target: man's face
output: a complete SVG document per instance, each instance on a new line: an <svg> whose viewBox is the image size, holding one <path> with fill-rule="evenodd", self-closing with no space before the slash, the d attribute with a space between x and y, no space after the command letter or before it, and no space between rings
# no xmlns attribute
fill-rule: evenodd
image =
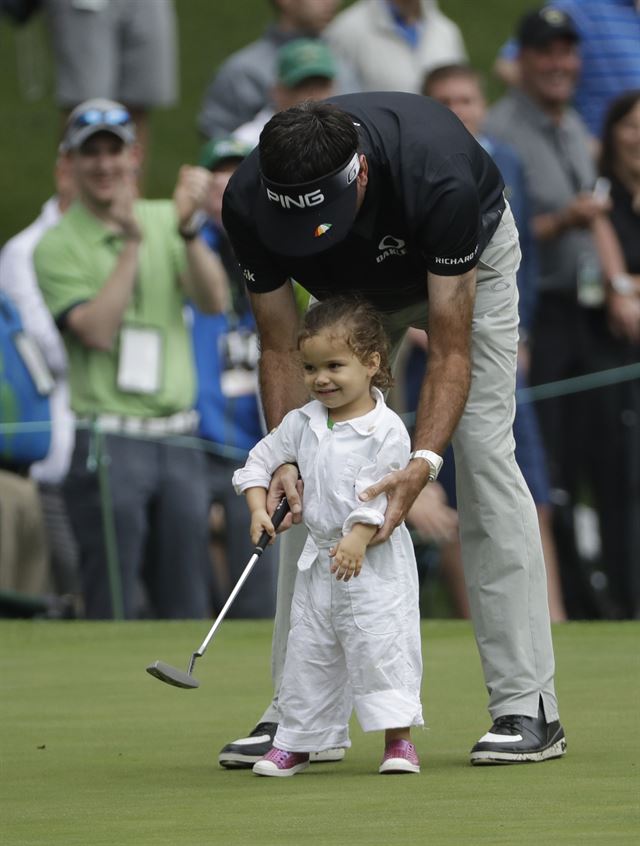
<svg viewBox="0 0 640 846"><path fill-rule="evenodd" d="M472 135L478 135L486 113L486 102L478 82L472 78L460 76L453 76L438 81L431 85L429 96L430 96L449 108L461 121Z"/></svg>
<svg viewBox="0 0 640 846"><path fill-rule="evenodd" d="M331 22L341 4L341 0L278 0L278 4L281 9L291 21L296 29L309 33L319 33Z"/></svg>
<svg viewBox="0 0 640 846"><path fill-rule="evenodd" d="M572 99L577 79L581 68L577 45L567 39L556 39L543 47L526 47L521 49L519 57L522 87L540 106L553 108L567 105Z"/></svg>
<svg viewBox="0 0 640 846"><path fill-rule="evenodd" d="M124 182L135 181L137 159L134 148L126 145L116 136L108 132L99 132L89 138L72 156L73 172L79 193L84 199L97 206L108 207L111 203L118 188Z"/></svg>

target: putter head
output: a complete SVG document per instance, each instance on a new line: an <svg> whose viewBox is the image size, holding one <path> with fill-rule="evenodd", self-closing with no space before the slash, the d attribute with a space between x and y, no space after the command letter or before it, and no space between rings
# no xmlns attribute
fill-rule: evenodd
<svg viewBox="0 0 640 846"><path fill-rule="evenodd" d="M151 675L166 683L180 688L191 689L199 687L199 682L192 676L188 673L173 667L161 661L156 661L145 669Z"/></svg>

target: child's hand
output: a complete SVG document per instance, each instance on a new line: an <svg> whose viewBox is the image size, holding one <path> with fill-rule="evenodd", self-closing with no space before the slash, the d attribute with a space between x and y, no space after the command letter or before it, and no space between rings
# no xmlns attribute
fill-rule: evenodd
<svg viewBox="0 0 640 846"><path fill-rule="evenodd" d="M276 533L267 511L263 509L257 509L251 513L250 535L252 543L257 544L264 530L270 535L271 539L269 543L273 542Z"/></svg>
<svg viewBox="0 0 640 846"><path fill-rule="evenodd" d="M338 544L329 551L330 557L334 559L330 569L331 573L336 573L336 579L347 581L352 577L357 577L360 573L367 544L353 532L351 532L340 540Z"/></svg>

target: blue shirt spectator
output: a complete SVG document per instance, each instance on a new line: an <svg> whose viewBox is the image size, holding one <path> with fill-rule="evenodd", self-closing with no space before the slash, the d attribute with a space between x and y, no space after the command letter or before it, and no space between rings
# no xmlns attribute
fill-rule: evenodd
<svg viewBox="0 0 640 846"><path fill-rule="evenodd" d="M241 458L263 435L257 397L257 370L258 352L254 320L246 297L244 304L238 302L241 298L236 296L235 308L224 314L206 315L193 308L193 344L199 383L196 407L200 415L199 436L227 448L231 446L234 458ZM210 221L203 228L201 235L213 251L224 253L226 240L214 222Z"/></svg>

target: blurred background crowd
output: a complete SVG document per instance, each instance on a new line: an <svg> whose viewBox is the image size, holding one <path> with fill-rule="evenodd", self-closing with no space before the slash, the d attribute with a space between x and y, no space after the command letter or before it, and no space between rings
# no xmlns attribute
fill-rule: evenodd
<svg viewBox="0 0 640 846"><path fill-rule="evenodd" d="M263 432L256 373L259 352L249 302L221 222L222 194L233 171L258 143L261 129L274 113L302 101L358 91L397 90L433 97L451 109L500 167L521 236L518 408L514 425L517 457L536 502L545 554L551 619L637 619L640 615L640 4L634 0L557 0L544 7L506 0L473 4L427 0L255 0L241 4L195 0L0 0L4 186L0 220L0 616L115 618L202 618L217 613L251 554L246 504L230 487L233 472ZM423 615L468 617L458 542L453 456L449 454L438 482L427 487L408 515L420 569ZM427 334L408 333L390 402L410 426L429 353ZM276 603L276 546L271 546L231 610L236 617L271 617Z"/></svg>

